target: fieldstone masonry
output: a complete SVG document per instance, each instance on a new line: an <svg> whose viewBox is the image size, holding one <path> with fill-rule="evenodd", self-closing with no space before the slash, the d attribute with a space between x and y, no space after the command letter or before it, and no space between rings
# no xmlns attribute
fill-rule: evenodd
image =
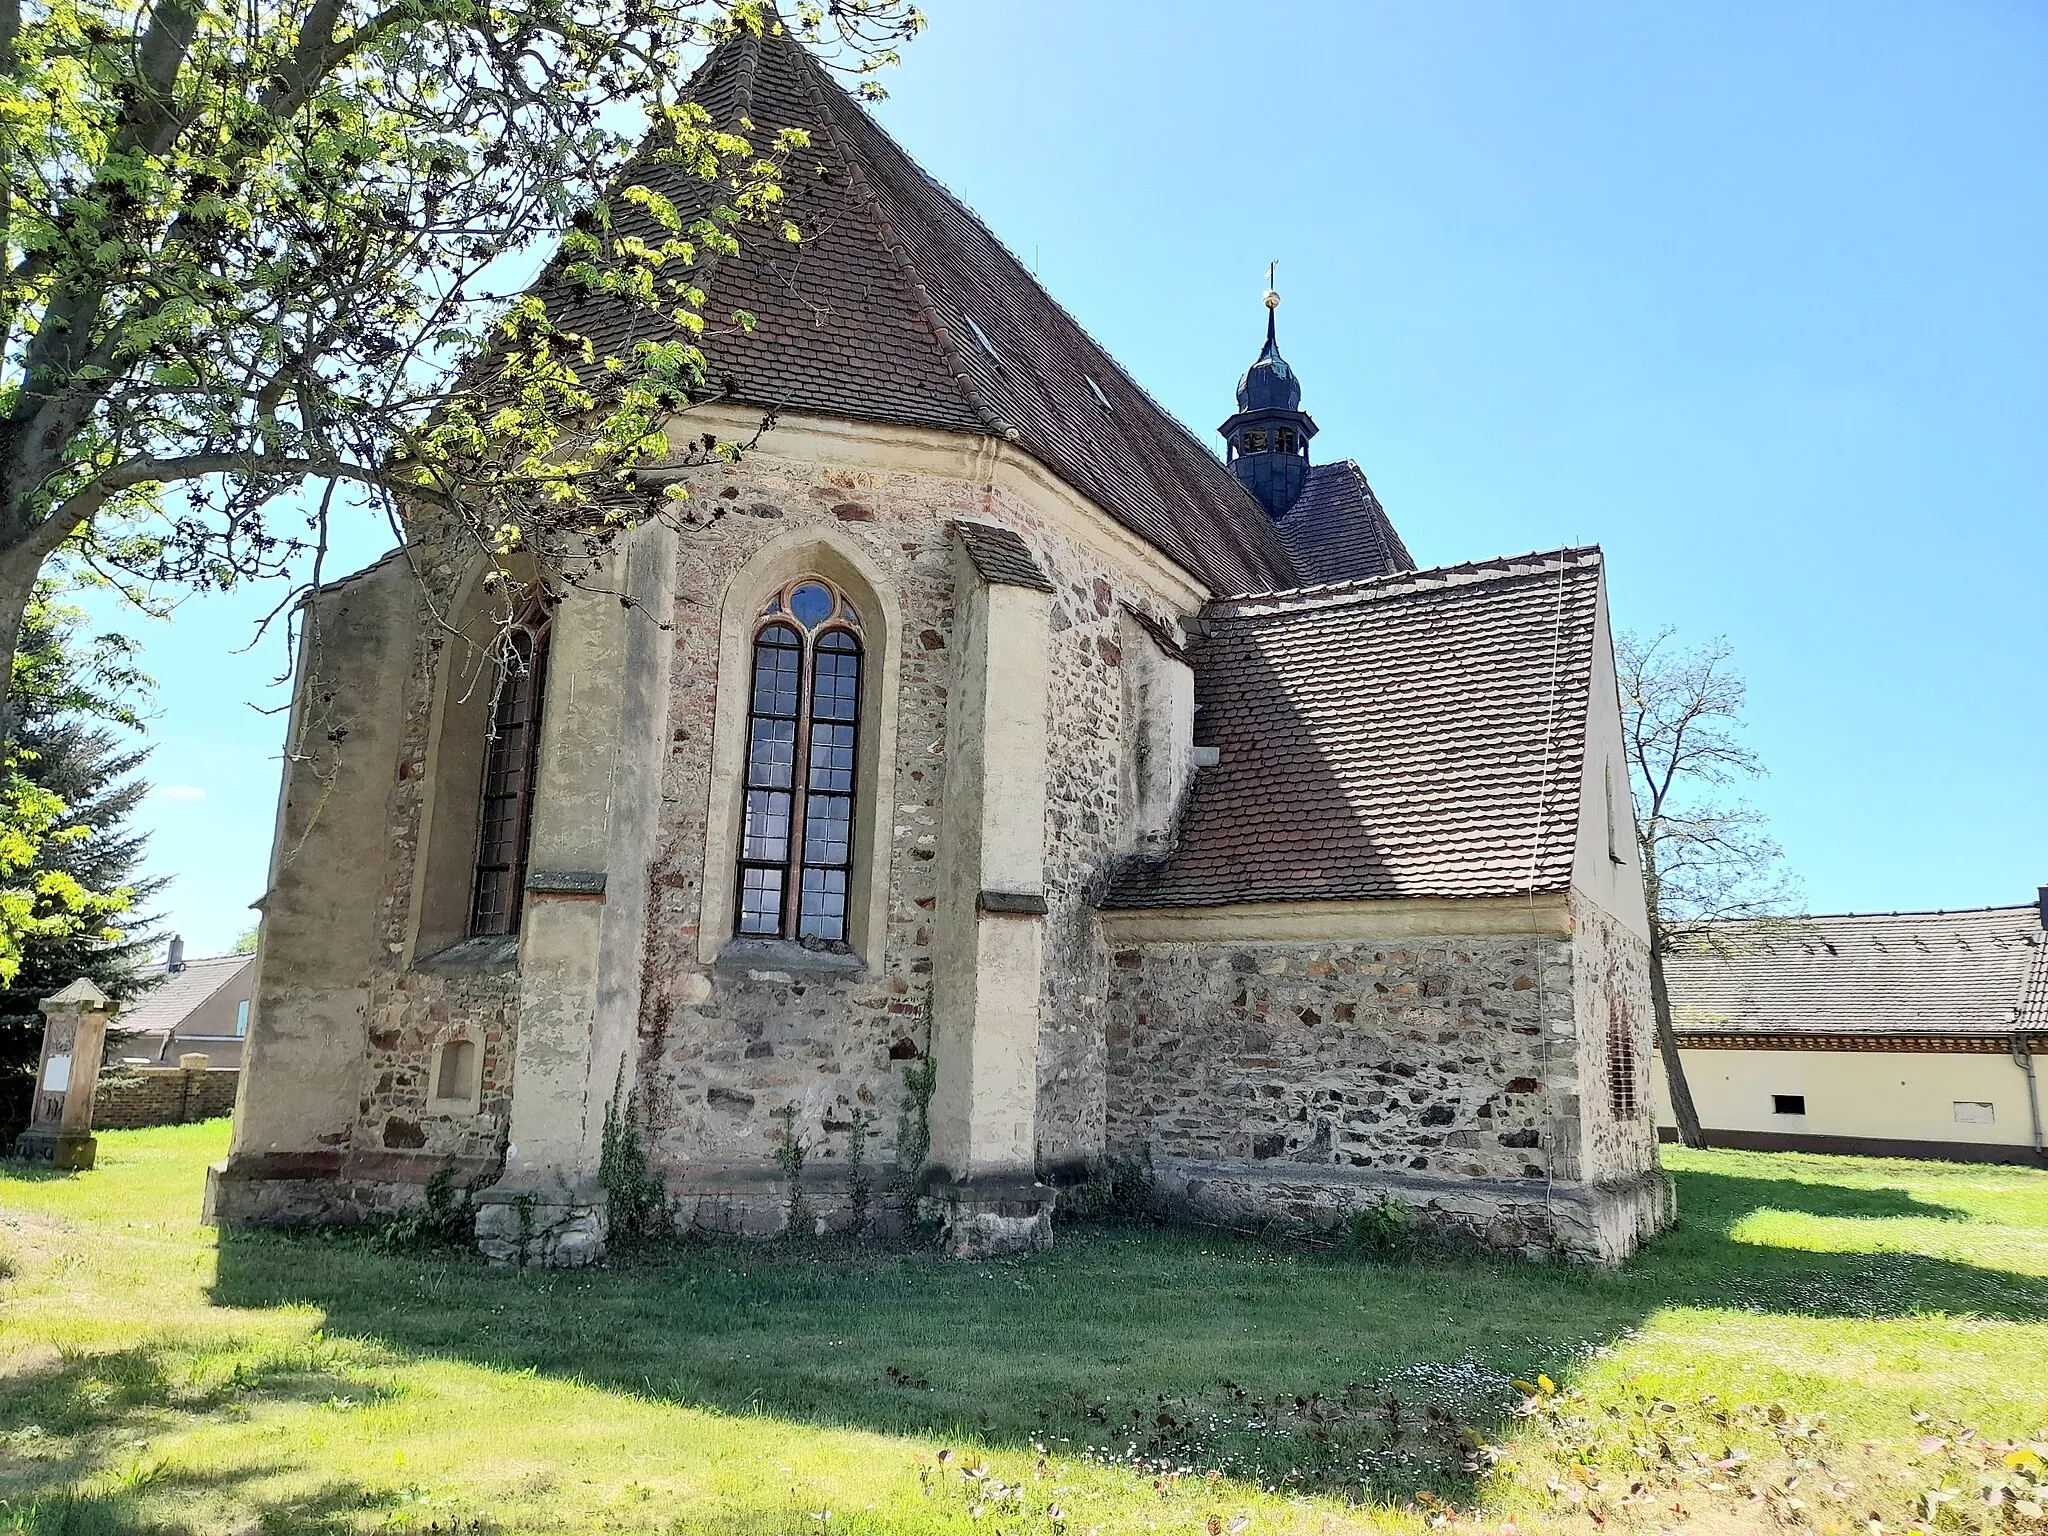
<svg viewBox="0 0 2048 1536"><path fill-rule="evenodd" d="M1644 973L1625 967L1625 933L1599 910L1582 904L1576 920L1598 936L1481 936L1392 943L1156 944L1120 947L1114 955L1109 1049L1110 1150L1152 1160L1161 1205L1235 1225L1323 1225L1397 1196L1427 1220L1487 1246L1533 1257L1558 1252L1613 1261L1664 1223L1665 1185L1633 1137L1639 1114L1616 1126L1603 1027ZM1582 1039L1582 1015L1598 1015L1603 1028L1590 1047ZM1574 970L1598 962L1622 973L1581 978ZM1618 1015L1633 1031L1640 1011Z"/></svg>
<svg viewBox="0 0 2048 1536"><path fill-rule="evenodd" d="M659 808L654 824L637 1031L627 1083L648 1126L650 1159L685 1222L711 1231L779 1232L789 1203L774 1160L785 1124L807 1140L809 1208L824 1227L843 1222L846 1152L858 1124L873 1186L892 1179L906 1069L929 1054L949 699L957 665L953 523L991 520L1019 530L1049 579L1043 917L1029 917L1041 948L1034 1163L1042 1179L1072 1180L1107 1153L1151 1155L1168 1205L1222 1219L1326 1220L1397 1191L1420 1211L1500 1249L1616 1256L1656 1224L1660 1193L1586 1194L1580 1182L1651 1186L1645 1050L1612 1047L1643 1030L1641 941L1588 903L1569 932L1364 942L1110 943L1094 908L1107 873L1136 841L1130 757L1145 736L1123 677L1128 646L1157 644L1130 616L1170 629L1174 595L1093 552L1031 502L944 475L759 458L707 472L695 491L724 513L678 545ZM422 954L407 915L429 879L420 830L434 792L435 709L445 707L453 646L423 619L404 681L378 929L363 998L358 1099L342 1139L273 1162L271 1204L229 1188L223 1219L360 1219L418 1202L433 1169L450 1165L477 1193L478 1242L498 1262L580 1264L603 1251L602 1200L488 1188L510 1139L521 1004L518 947L473 941ZM894 754L865 806L886 844L884 926L841 952L708 936L704 871L731 850L710 846L723 640L720 593L775 538L837 549L874 575L870 643L897 636ZM963 1254L1050 1241L1051 1190L1029 1184L935 1210ZM480 1047L475 1100L436 1098L436 1053L457 1032ZM1616 1060L1641 1079L1619 1096L1605 1082Z"/></svg>
<svg viewBox="0 0 2048 1536"><path fill-rule="evenodd" d="M1165 944L1120 949L1115 956L1110 1051L1112 1146L1185 1158L1300 1163L1490 1179L1547 1178L1575 1149L1576 1092L1569 943L1557 939L1492 937L1405 944L1315 943L1216 946Z"/></svg>

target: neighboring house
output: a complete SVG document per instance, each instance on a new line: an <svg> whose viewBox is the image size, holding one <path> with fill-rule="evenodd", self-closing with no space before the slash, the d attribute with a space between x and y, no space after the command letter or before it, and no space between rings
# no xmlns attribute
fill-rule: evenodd
<svg viewBox="0 0 2048 1536"><path fill-rule="evenodd" d="M1710 1145L1738 1148L1789 1149L2005 1162L2043 1161L2042 1116L2048 1107L2048 886L2036 905L1967 911L1817 916L1761 933L1732 929L1726 948L1671 955L1666 970L1684 1071ZM1671 1125L1669 1098L1661 1071L1657 1076L1659 1127Z"/></svg>
<svg viewBox="0 0 2048 1536"><path fill-rule="evenodd" d="M108 1053L109 1064L133 1067L177 1067L183 1054L206 1054L210 1068L234 1068L240 1065L254 994L256 956L252 953L186 959L182 939L172 939L164 979L119 1015Z"/></svg>
<svg viewBox="0 0 2048 1536"><path fill-rule="evenodd" d="M1161 1207L1234 1223L1334 1223L1393 1199L1503 1251L1619 1260L1667 1217L1650 1111L1648 953L1600 552L1574 548L1419 572L1356 463L1311 464L1312 421L1270 321L1214 453L1159 408L963 206L916 167L814 59L780 32L718 47L689 90L717 123L809 132L785 182L799 245L757 233L701 271L708 314L758 317L706 335L715 397L676 422L675 443L753 440L739 462L676 468L693 500L618 537L602 570L499 632L483 559L407 508L409 548L314 595L295 697L307 750L288 761L234 1149L208 1183L212 1218L229 1223L352 1221L413 1202L444 1167L481 1189L477 1233L493 1257L577 1264L601 1251L607 1217L598 1172L608 1108L629 1091L673 1207L699 1226L776 1231L793 1203L777 1167L784 1136L807 1141L806 1205L844 1221L848 1141L865 1128L869 1177L920 1172L956 1252L1045 1243L1057 1186L1148 1159ZM625 354L642 320L549 267L541 286L565 324ZM654 157L632 169L697 218L711 192ZM894 1171L899 1127L925 1121L930 1162ZM906 1097L906 1074L929 1056L937 1077L927 1113Z"/></svg>

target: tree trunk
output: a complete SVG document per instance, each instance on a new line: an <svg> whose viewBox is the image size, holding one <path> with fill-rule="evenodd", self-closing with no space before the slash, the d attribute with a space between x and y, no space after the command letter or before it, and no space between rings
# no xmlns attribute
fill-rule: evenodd
<svg viewBox="0 0 2048 1536"><path fill-rule="evenodd" d="M27 605L31 599L40 570L39 566L22 574L10 569L10 562L0 559L0 753L11 747L20 718L20 708L12 687L12 668Z"/></svg>
<svg viewBox="0 0 2048 1536"><path fill-rule="evenodd" d="M1659 1053L1663 1063L1680 1143L1689 1148L1704 1148L1707 1144L1682 1066L1665 979L1661 946L1653 941L1650 948L1650 981Z"/></svg>

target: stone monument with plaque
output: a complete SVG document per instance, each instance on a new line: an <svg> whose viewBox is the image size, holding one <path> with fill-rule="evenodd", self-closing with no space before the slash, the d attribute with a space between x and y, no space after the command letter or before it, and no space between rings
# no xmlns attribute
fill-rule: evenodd
<svg viewBox="0 0 2048 1536"><path fill-rule="evenodd" d="M17 1158L51 1162L58 1170L92 1169L96 1158L96 1141L92 1134L93 1107L109 1022L118 1010L92 982L81 977L39 1005L45 1019L44 1038L38 1067L29 1128L18 1137L13 1152Z"/></svg>

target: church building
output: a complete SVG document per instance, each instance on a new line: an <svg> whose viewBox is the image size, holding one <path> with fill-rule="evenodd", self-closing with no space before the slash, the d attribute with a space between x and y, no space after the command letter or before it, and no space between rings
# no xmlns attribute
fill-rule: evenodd
<svg viewBox="0 0 2048 1536"><path fill-rule="evenodd" d="M800 45L780 33L720 45L691 86L714 121L811 134L786 184L801 243L749 239L708 266L706 314L752 311L756 326L706 343L717 395L679 418L675 441L757 439L739 461L673 468L692 492L687 520L651 519L615 540L600 571L504 632L487 559L413 525L406 546L309 600L232 1149L208 1180L209 1219L229 1225L364 1221L415 1203L443 1169L472 1193L480 1246L504 1262L583 1264L605 1248L605 1127L629 1099L675 1220L704 1230L779 1232L796 1209L824 1229L848 1223L860 1189L912 1185L959 1254L1043 1247L1092 1171L1146 1168L1156 1211L1241 1226L1330 1224L1396 1200L1430 1226L1506 1252L1617 1263L1669 1218L1652 1123L1647 945L1600 551L1576 547L1418 571L1357 463L1315 461L1302 384L1281 354L1274 311L1214 451L1159 408L964 206L919 169ZM565 287L549 303L605 354L628 351L642 317ZM709 190L651 159L637 172L688 210ZM777 1152L805 1143L802 1203Z"/></svg>

